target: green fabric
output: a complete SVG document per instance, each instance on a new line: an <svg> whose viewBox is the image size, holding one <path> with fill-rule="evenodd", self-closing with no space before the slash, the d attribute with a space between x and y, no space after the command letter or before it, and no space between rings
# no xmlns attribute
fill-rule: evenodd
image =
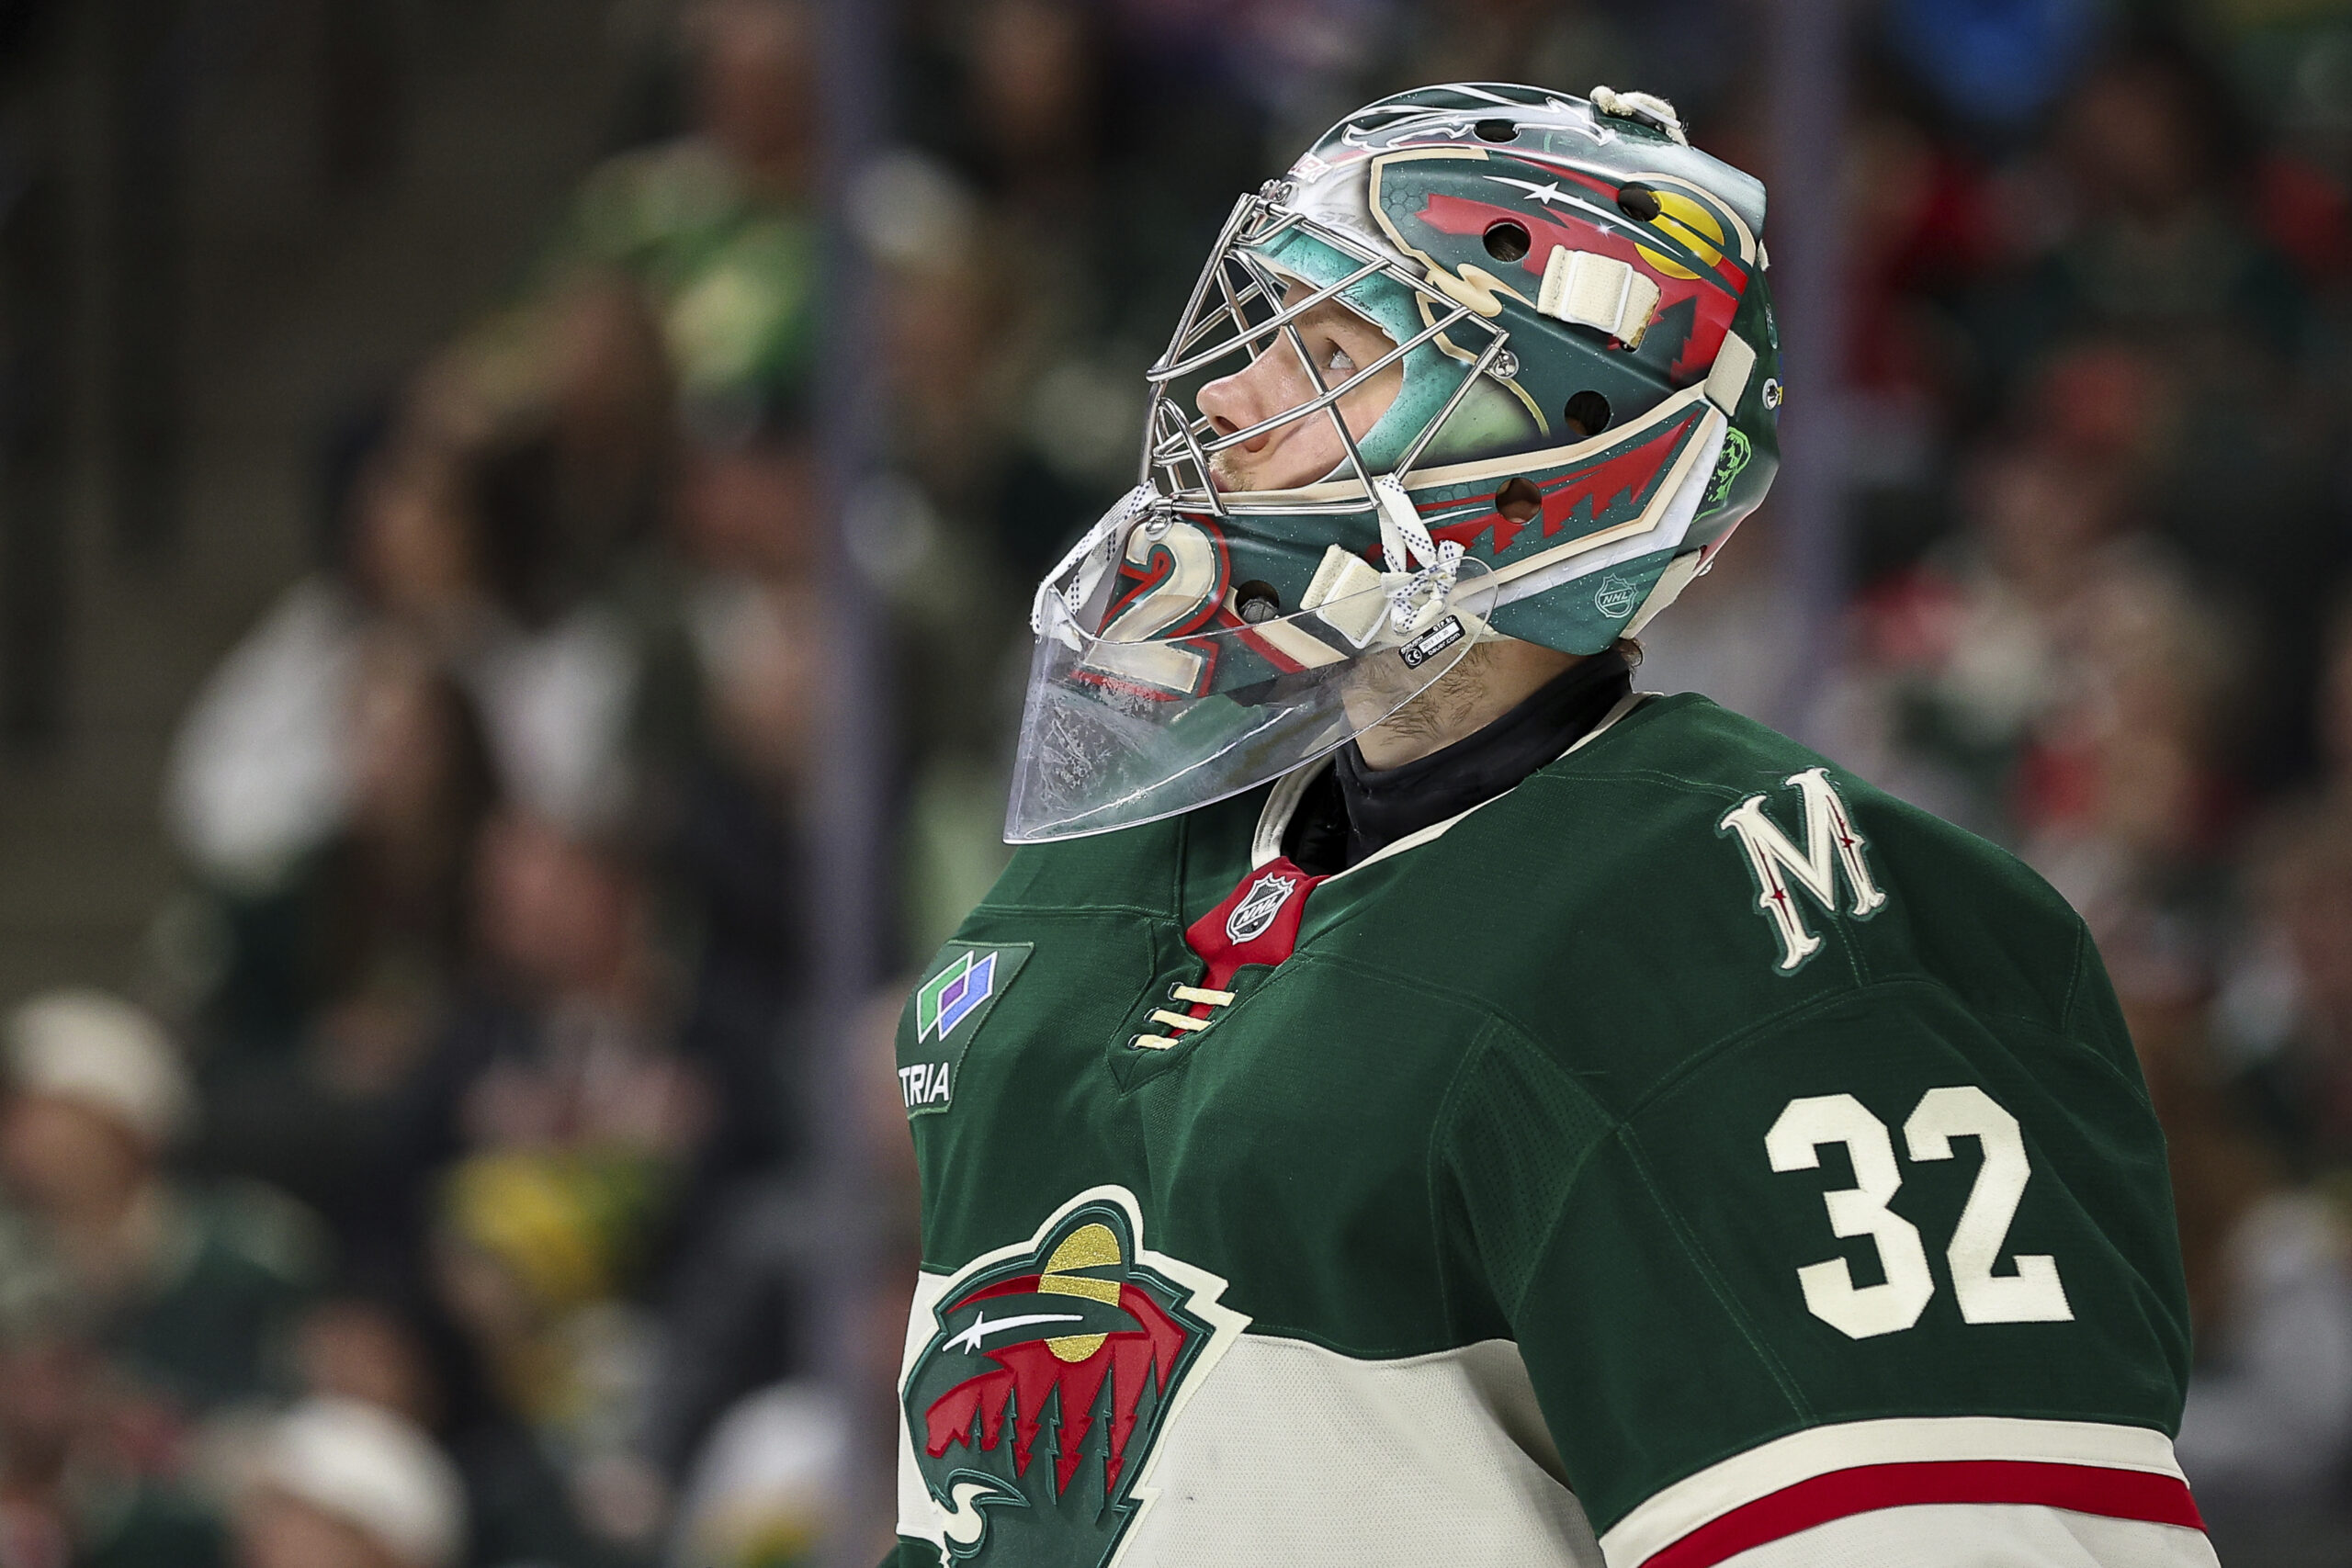
<svg viewBox="0 0 2352 1568"><path fill-rule="evenodd" d="M199 1410L289 1387L288 1345L294 1324L324 1277L323 1240L313 1218L266 1188L225 1183L207 1193L186 1195L173 1221L166 1264L143 1298L125 1305L113 1319L110 1341L131 1365Z"/></svg>
<svg viewBox="0 0 2352 1568"><path fill-rule="evenodd" d="M145 1277L118 1296L94 1300L78 1288L61 1254L36 1215L0 1208L0 1335L35 1336L67 1321L87 1334L136 1381L200 1415L245 1399L294 1393L288 1345L294 1325L323 1280L325 1240L313 1216L269 1189L232 1181L207 1190L168 1189L162 1194L161 1233Z"/></svg>
<svg viewBox="0 0 2352 1568"><path fill-rule="evenodd" d="M219 1519L177 1488L144 1480L92 1503L71 1559L73 1568L217 1568L228 1560L224 1532Z"/></svg>
<svg viewBox="0 0 2352 1568"><path fill-rule="evenodd" d="M1820 952L1792 972L1727 813L1755 794L1800 850L1808 841L1796 774L1823 760L1694 695L1657 700L1434 840L1317 886L1288 963L1240 972L1237 1002L1172 1051L1130 1048L1171 984L1200 977L1181 934L1241 878L1264 791L1164 823L1022 851L956 941L1035 946L1020 976L966 1045L950 1113L918 1119L925 1268L943 1272L1018 1242L1080 1190L1116 1183L1137 1195L1151 1248L1223 1277L1251 1333L1295 1337L1360 1358L1404 1358L1506 1336L1519 1342L1572 1484L1600 1530L1663 1486L1755 1444L1816 1423L1936 1414L2049 1416L2176 1429L2189 1340L2162 1142L2109 986L2079 919L2032 872L1995 848L1829 767L1884 904L1864 921L1790 889ZM1792 1099L1850 1094L1903 1145L1903 1123L1928 1089L1976 1087L2019 1121L2031 1173L2000 1254L2055 1257L2073 1322L1964 1323L1944 1250L1981 1162L1973 1138L1944 1163L1904 1161L1893 1211L1917 1226L1936 1287L1914 1326L1857 1340L1809 1312L1796 1270L1842 1256L1860 1286L1877 1279L1872 1241L1832 1235L1823 1196L1854 1179L1838 1145L1823 1146L1819 1170L1773 1171L1764 1137Z"/></svg>

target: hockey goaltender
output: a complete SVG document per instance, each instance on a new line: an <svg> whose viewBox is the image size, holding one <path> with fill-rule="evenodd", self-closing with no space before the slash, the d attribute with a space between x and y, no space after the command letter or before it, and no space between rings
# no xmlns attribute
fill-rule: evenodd
<svg viewBox="0 0 2352 1568"><path fill-rule="evenodd" d="M922 1169L924 1260L904 1348L897 1564L1028 1568L1572 1564L1581 1568L2179 1568L2215 1562L2173 1451L2189 1348L2164 1150L2109 983L2079 919L2016 861L1701 696L1635 694L1628 640L1705 567L1770 483L1781 394L1758 182L1690 147L1670 107L1650 96L1472 84L1411 91L1359 110L1231 215L1152 379L1142 479L1042 586L1002 879L928 968L899 1030L898 1066Z"/></svg>

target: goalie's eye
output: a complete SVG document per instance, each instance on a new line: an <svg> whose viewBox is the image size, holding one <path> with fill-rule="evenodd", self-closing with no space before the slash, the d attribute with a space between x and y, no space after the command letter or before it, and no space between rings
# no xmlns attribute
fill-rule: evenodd
<svg viewBox="0 0 2352 1568"><path fill-rule="evenodd" d="M1329 371L1341 375L1352 374L1358 367L1357 363L1345 348L1335 344L1331 347L1325 367Z"/></svg>

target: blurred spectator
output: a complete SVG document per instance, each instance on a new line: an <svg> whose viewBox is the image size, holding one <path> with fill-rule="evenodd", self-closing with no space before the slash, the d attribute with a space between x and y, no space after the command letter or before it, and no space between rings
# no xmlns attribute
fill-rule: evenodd
<svg viewBox="0 0 2352 1568"><path fill-rule="evenodd" d="M691 968L691 993L680 1027L680 1047L713 1077L717 1118L702 1156L707 1181L732 1179L790 1157L797 1115L790 1094L788 1030L807 981L797 817L806 790L815 725L827 685L829 613L816 578L818 509L815 451L805 433L783 429L741 447L697 449L685 463L662 558L643 563L632 604L649 653L634 728L642 775L644 834L661 853L675 918L688 931L681 953Z"/></svg>
<svg viewBox="0 0 2352 1568"><path fill-rule="evenodd" d="M2250 937L2217 1011L2225 1043L2271 1134L2298 1170L2314 1176L2352 1172L2352 821L2333 812L2325 816L2291 815L2273 827L2251 875Z"/></svg>
<svg viewBox="0 0 2352 1568"><path fill-rule="evenodd" d="M635 282L659 325L689 429L702 441L727 446L745 438L797 394L814 352L818 240L809 209L814 143L810 66L812 23L800 0L699 0L687 13L693 125L687 136L613 160L587 181L559 265L616 269Z"/></svg>
<svg viewBox="0 0 2352 1568"><path fill-rule="evenodd" d="M311 1220L281 1197L256 1187L191 1188L165 1175L162 1159L191 1112L192 1090L172 1044L153 1020L131 1005L93 992L52 993L19 1007L6 1020L6 1099L0 1101L0 1170L13 1206L0 1224L0 1274L20 1289L51 1279L75 1321L177 1418L194 1418L286 1386L285 1341L300 1303L320 1280L322 1245Z"/></svg>
<svg viewBox="0 0 2352 1568"><path fill-rule="evenodd" d="M2061 103L2051 140L2057 185L2038 204L2043 234L2033 287L2039 308L2014 327L2063 321L2073 326L2186 329L2201 356L2227 357L2228 327L2251 328L2274 353L2291 353L2301 324L2301 293L2258 228L2234 220L2227 183L2249 157L2252 144L2225 89L2189 46L2153 40L2120 50L2098 63Z"/></svg>
<svg viewBox="0 0 2352 1568"><path fill-rule="evenodd" d="M832 1381L814 1376L848 1363L856 1368L873 1415L888 1404L903 1348L900 1308L920 1259L914 1161L895 1072L896 1029L906 985L879 987L856 1021L859 1093L836 1113L851 1117L859 1141L858 1168L869 1189L858 1219L881 1240L886 1267L864 1282L845 1325L827 1315L814 1286L830 1258L822 1217L787 1190L770 1191L741 1208L718 1243L683 1261L668 1307L668 1326L642 1447L679 1482L679 1503L667 1560L672 1568L757 1568L801 1560L832 1526L844 1524L838 1503L852 1429ZM864 1556L884 1555L892 1535L887 1519L864 1520Z"/></svg>
<svg viewBox="0 0 2352 1568"><path fill-rule="evenodd" d="M333 1398L312 1398L277 1420L238 1504L235 1529L237 1568L454 1568L461 1562L466 1526L462 1491L453 1469L420 1428L381 1406Z"/></svg>
<svg viewBox="0 0 2352 1568"><path fill-rule="evenodd" d="M2343 1562L2352 1527L2344 1484L2352 1473L2352 1233L2341 1204L2292 1184L2280 1160L2242 1120L2208 1055L2196 1008L2161 1004L2131 1009L2134 1039L2167 1137L2198 1351L2177 1450L2220 1552L2228 1562L2310 1568Z"/></svg>
<svg viewBox="0 0 2352 1568"><path fill-rule="evenodd" d="M619 801L618 751L635 667L624 634L580 596L590 569L566 536L552 491L560 479L544 440L521 440L463 450L423 438L414 423L390 430L358 468L350 495L335 508L346 531L337 565L296 585L211 676L180 729L168 783L169 816L181 849L207 884L234 897L277 895L308 857L344 828L353 808L356 734L368 646L389 627L414 658L449 671L483 708L484 736L506 787L567 821L608 822Z"/></svg>
<svg viewBox="0 0 2352 1568"><path fill-rule="evenodd" d="M862 1172L870 1184L865 1218L898 1262L850 1344L837 1343L812 1289L827 1262L826 1217L810 1203L806 1181L778 1180L744 1191L678 1260L662 1298L664 1329L638 1447L685 1492L680 1540L697 1540L696 1510L717 1507L723 1513L753 1506L748 1497L718 1504L691 1495L739 1484L710 1481L707 1468L738 1462L697 1457L718 1435L739 1405L768 1411L738 1434L755 1452L806 1454L806 1445L778 1438L782 1450L771 1450L768 1439L785 1428L810 1437L838 1416L816 1415L824 1403L791 1380L849 1357L875 1368L878 1386L893 1373L901 1348L895 1309L886 1304L915 1267L920 1246L913 1223L917 1179L894 1069L896 1032L905 987L895 985L879 989L857 1019L860 1056L866 1066L856 1103L835 1113L851 1115L859 1139ZM793 1408L791 1416L775 1416L775 1399Z"/></svg>
<svg viewBox="0 0 2352 1568"><path fill-rule="evenodd" d="M530 1430L517 1422L484 1383L478 1364L462 1340L427 1303L400 1304L400 1297L345 1293L321 1303L303 1322L296 1346L303 1387L311 1395L365 1404L390 1411L434 1437L455 1466L464 1487L470 1548L463 1560L475 1568L545 1563L593 1568L606 1557L584 1540L562 1480Z"/></svg>
<svg viewBox="0 0 2352 1568"><path fill-rule="evenodd" d="M360 1220L386 1108L435 1039L466 957L472 850L500 790L480 717L462 686L435 668L410 637L383 634L358 646L345 745L351 780L343 825L261 896L220 899L231 937L228 964L214 991L204 1161L211 1167L265 1178L306 1201L343 1229Z"/></svg>
<svg viewBox="0 0 2352 1568"><path fill-rule="evenodd" d="M1894 46L1952 107L1972 119L2007 127L2018 125L2045 107L2064 87L2096 38L2098 11L2088 0L2034 0L2029 4L1988 7L1944 0L1895 0L1885 8L1883 24Z"/></svg>
<svg viewBox="0 0 2352 1568"><path fill-rule="evenodd" d="M658 1528L662 1506L628 1454L643 1403L652 1327L637 1300L672 1238L712 1112L707 1077L674 1049L674 987L650 939L649 896L639 870L617 850L569 838L547 823L511 814L492 822L483 838L475 886L478 986L458 1008L396 1130L385 1186L397 1202L403 1247L425 1258L435 1294L483 1369L488 1386L571 1474L587 1523L613 1538L633 1539Z"/></svg>
<svg viewBox="0 0 2352 1568"><path fill-rule="evenodd" d="M2151 521L2196 571L2203 602L2222 606L2246 624L2250 673L2240 772L2267 787L2308 761L2302 737L2324 593L2346 558L2332 453L2346 409L2317 399L2307 377L2331 355L2294 267L2240 193L2262 185L2260 141L2208 60L2186 44L2154 42L2121 49L2098 64L2061 106L2047 160L2011 190L2029 260L2004 285L1979 291L1970 320L1998 395L2030 373L2059 333L2101 333L2141 351L2165 391L2132 431Z"/></svg>
<svg viewBox="0 0 2352 1568"><path fill-rule="evenodd" d="M218 1523L175 1477L180 1457L166 1423L142 1396L126 1385L56 1302L48 1312L26 1317L17 1302L0 1342L0 1561L12 1568L220 1568L225 1558Z"/></svg>
<svg viewBox="0 0 2352 1568"><path fill-rule="evenodd" d="M781 1384L747 1397L728 1411L709 1436L682 1505L675 1545L667 1560L672 1568L763 1568L768 1564L811 1561L839 1515L837 1501L845 1446L841 1416L824 1389L808 1384Z"/></svg>

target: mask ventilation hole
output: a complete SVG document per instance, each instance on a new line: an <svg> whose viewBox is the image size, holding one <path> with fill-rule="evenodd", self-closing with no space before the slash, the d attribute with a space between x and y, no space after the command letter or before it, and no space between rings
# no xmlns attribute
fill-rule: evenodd
<svg viewBox="0 0 2352 1568"><path fill-rule="evenodd" d="M1606 397L1598 391L1588 389L1577 393L1568 400L1564 411L1564 420L1569 433L1577 439L1586 439L1602 433L1612 421L1612 410Z"/></svg>
<svg viewBox="0 0 2352 1568"><path fill-rule="evenodd" d="M1261 580L1252 580L1238 586L1233 592L1238 615L1245 623L1255 625L1273 619L1283 612L1278 592L1272 584Z"/></svg>
<svg viewBox="0 0 2352 1568"><path fill-rule="evenodd" d="M1542 496L1536 486L1525 477L1517 477L1508 481L1497 493L1495 500L1496 510L1504 517L1515 523L1523 524L1536 516L1542 509Z"/></svg>
<svg viewBox="0 0 2352 1568"><path fill-rule="evenodd" d="M1660 200L1653 189L1639 184L1627 184L1618 191L1617 203L1623 212L1638 221L1650 222L1658 218L1662 210Z"/></svg>
<svg viewBox="0 0 2352 1568"><path fill-rule="evenodd" d="M1492 143L1510 143L1518 139L1519 130L1515 122L1507 118L1495 118L1478 120L1474 127L1475 134L1482 141Z"/></svg>
<svg viewBox="0 0 2352 1568"><path fill-rule="evenodd" d="M1508 263L1520 261L1527 255L1532 246L1530 231L1522 225L1515 221L1502 220L1490 225L1483 233L1486 251L1496 260Z"/></svg>

